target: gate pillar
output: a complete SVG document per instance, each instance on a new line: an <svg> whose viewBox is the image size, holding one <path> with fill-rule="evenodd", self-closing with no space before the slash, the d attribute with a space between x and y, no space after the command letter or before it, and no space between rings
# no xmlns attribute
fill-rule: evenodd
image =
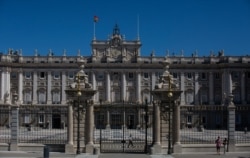
<svg viewBox="0 0 250 158"><path fill-rule="evenodd" d="M18 151L18 144L19 128L19 106L17 102L17 100L18 96L16 92L13 95L13 101L11 107L11 115L12 113L11 122L11 135L10 150L13 151Z"/></svg>
<svg viewBox="0 0 250 158"><path fill-rule="evenodd" d="M162 153L162 150L160 136L160 113L159 106L159 102L154 101L153 104L153 109L154 107L153 112L154 112L153 117L154 117L153 122L154 120L153 125L153 146L151 148L150 154L158 154Z"/></svg>
<svg viewBox="0 0 250 158"><path fill-rule="evenodd" d="M68 142L65 147L65 153L75 153L73 141L73 106L71 103L68 107L68 127L67 125L68 129L67 127L68 132L67 130L68 134L67 132L68 136L67 134L68 140Z"/></svg>
<svg viewBox="0 0 250 158"><path fill-rule="evenodd" d="M182 153L182 147L180 141L180 104L178 103L176 103L174 107L174 132L173 131L174 143L173 141L174 145L174 149L173 147L174 153Z"/></svg>
<svg viewBox="0 0 250 158"><path fill-rule="evenodd" d="M87 126L85 126L86 136L87 139L86 150L85 152L88 153L93 154L94 152L93 134L94 132L94 109L93 102L88 102L87 109L87 117L85 119Z"/></svg>
<svg viewBox="0 0 250 158"><path fill-rule="evenodd" d="M233 102L233 95L229 95L228 98L228 151L233 152L235 151L235 108L236 108Z"/></svg>

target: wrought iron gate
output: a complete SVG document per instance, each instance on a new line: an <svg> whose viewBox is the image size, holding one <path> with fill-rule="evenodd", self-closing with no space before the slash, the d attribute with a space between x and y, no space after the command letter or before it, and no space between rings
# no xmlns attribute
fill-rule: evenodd
<svg viewBox="0 0 250 158"><path fill-rule="evenodd" d="M152 126L151 122L152 122L151 116L152 112L148 110L147 106L133 104L119 103L121 104L109 105L103 105L96 113L96 123L97 127L95 135L96 139L99 134L100 151L103 153L127 152L132 153L143 153L148 152L148 147L152 142Z"/></svg>

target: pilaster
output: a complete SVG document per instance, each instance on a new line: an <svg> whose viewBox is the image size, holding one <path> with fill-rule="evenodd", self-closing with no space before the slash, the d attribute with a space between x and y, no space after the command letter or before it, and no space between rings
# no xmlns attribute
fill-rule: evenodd
<svg viewBox="0 0 250 158"><path fill-rule="evenodd" d="M246 94L245 91L246 93L245 79L245 71L242 71L241 74L241 101L243 105L246 104Z"/></svg>
<svg viewBox="0 0 250 158"><path fill-rule="evenodd" d="M66 76L65 71L62 71L62 78L61 83L62 81L61 86L62 84L61 91L61 96L62 100L61 98L61 104L66 104L66 91L65 93L66 87Z"/></svg>
<svg viewBox="0 0 250 158"><path fill-rule="evenodd" d="M18 101L21 105L23 101L23 72L21 68L18 72Z"/></svg>
<svg viewBox="0 0 250 158"><path fill-rule="evenodd" d="M214 105L214 85L213 76L213 72L209 72L209 103L210 105Z"/></svg>
<svg viewBox="0 0 250 158"><path fill-rule="evenodd" d="M194 84L195 86L195 105L199 105L199 73L197 72L195 72Z"/></svg>
<svg viewBox="0 0 250 158"><path fill-rule="evenodd" d="M32 92L33 96L33 99L32 104L37 104L37 73L35 70L33 73L33 94Z"/></svg>
<svg viewBox="0 0 250 158"><path fill-rule="evenodd" d="M48 75L47 78L47 104L51 104L52 103L51 98L52 98L51 95L51 86L52 88L51 81L51 71L48 71L47 74Z"/></svg>
<svg viewBox="0 0 250 158"><path fill-rule="evenodd" d="M110 75L109 71L106 71L106 101L109 102L110 102L111 86L110 85Z"/></svg>
<svg viewBox="0 0 250 158"><path fill-rule="evenodd" d="M126 98L126 73L124 72L122 72L122 100L125 101L129 101L127 99L129 98Z"/></svg>
<svg viewBox="0 0 250 158"><path fill-rule="evenodd" d="M141 73L142 72L138 71L135 73L137 74L136 79L136 98L138 103L141 103L142 102L141 97Z"/></svg>
<svg viewBox="0 0 250 158"><path fill-rule="evenodd" d="M180 75L180 81L181 79L180 83L180 87L181 91L183 91L184 93L185 89L185 81L184 72L181 72ZM183 92L181 95L181 105L185 105L185 95Z"/></svg>

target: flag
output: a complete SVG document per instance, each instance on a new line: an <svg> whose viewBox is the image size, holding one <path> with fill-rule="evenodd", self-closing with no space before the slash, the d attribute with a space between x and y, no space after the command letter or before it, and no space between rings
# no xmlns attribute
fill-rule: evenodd
<svg viewBox="0 0 250 158"><path fill-rule="evenodd" d="M94 16L94 22L98 22L99 20L98 16Z"/></svg>

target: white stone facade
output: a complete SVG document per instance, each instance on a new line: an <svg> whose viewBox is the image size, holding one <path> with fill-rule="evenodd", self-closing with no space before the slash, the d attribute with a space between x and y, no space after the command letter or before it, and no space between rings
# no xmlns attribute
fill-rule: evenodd
<svg viewBox="0 0 250 158"><path fill-rule="evenodd" d="M87 61L85 72L88 74L90 83L92 83L94 89L98 91L94 98L94 103L99 103L100 98L105 102L119 102L123 101L142 103L146 97L150 103L153 99L150 93L158 82L160 76L163 71L161 63L165 58L169 58L170 64L170 71L183 92L180 99L181 105L194 105L207 104L211 105L218 104L224 104L224 98L233 93L235 104L250 104L250 56L225 56L223 51L217 55L211 54L205 57L199 57L195 55L191 57L179 56L155 56L153 52L150 56L141 56L141 40L127 41L119 34L119 27L115 26L111 39L101 41L93 40L91 44L92 48L92 52L91 56L83 56ZM65 51L62 56L53 56L50 50L48 56L39 56L36 51L35 56L24 56L20 53L9 50L8 53L0 55L0 78L1 82L0 101L1 104L9 104L11 100L12 94L16 91L19 97L18 101L22 104L34 104L56 105L58 104L67 105L65 90L66 86L70 85L73 81L78 68L77 63L80 59L80 53L76 56L67 56Z"/></svg>

